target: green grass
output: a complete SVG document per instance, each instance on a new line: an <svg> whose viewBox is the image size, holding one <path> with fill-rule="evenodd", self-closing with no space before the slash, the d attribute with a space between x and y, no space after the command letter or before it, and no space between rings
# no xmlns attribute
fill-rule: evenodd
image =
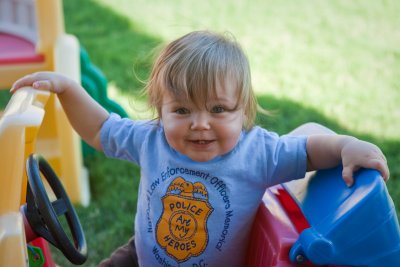
<svg viewBox="0 0 400 267"><path fill-rule="evenodd" d="M260 105L277 113L271 117L260 116L258 122L265 127L282 134L288 132L303 122L315 121L325 125L339 133L351 134L375 143L381 147L387 157L391 171L391 179L387 185L395 204L400 203L400 141L398 135L400 131L400 79L400 32L397 27L400 23L400 1L322 1L254 1L238 0L234 1L126 0L64 0L66 31L77 36L90 55L93 63L102 69L110 82L110 94L121 103L132 117L137 117L137 112L130 104L143 103L137 94L143 85L137 78L144 80L148 74L153 51L157 46L192 30L203 29L232 32L243 46L249 58L252 68L254 86ZM137 185L139 178L139 169L125 162L107 159L100 154L84 160L90 171L92 201L88 208L77 207L85 231L90 253L86 266L94 266L114 249L128 240L132 233L134 216L136 209ZM59 253L55 253L57 261L63 266L71 266Z"/></svg>

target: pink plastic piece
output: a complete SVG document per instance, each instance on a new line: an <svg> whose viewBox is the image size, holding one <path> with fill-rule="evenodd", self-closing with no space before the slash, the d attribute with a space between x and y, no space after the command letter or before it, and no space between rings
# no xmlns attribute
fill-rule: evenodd
<svg viewBox="0 0 400 267"><path fill-rule="evenodd" d="M299 233L310 226L297 204L280 184L266 190L266 192L263 197L263 201L258 210L252 230L251 239L248 251L247 263L247 267L299 267L299 265L291 263L289 257L289 252L292 246L299 236ZM313 267L318 266L306 261L300 266L305 267ZM339 266L330 266L331 267L341 267Z"/></svg>
<svg viewBox="0 0 400 267"><path fill-rule="evenodd" d="M289 250L298 237L298 235L289 218L281 206L278 199L271 190L267 190L263 198L263 204L260 205L253 227L251 241L248 253L248 267L295 267L296 265L290 263L289 256Z"/></svg>
<svg viewBox="0 0 400 267"><path fill-rule="evenodd" d="M43 254L45 261L44 265L41 267L55 267L57 266L54 262L52 258L51 252L47 241L36 234L31 227L27 219L25 214L24 205L20 207L20 212L22 215L24 224L26 239L27 243L31 243L33 246L40 247L43 253Z"/></svg>
<svg viewBox="0 0 400 267"><path fill-rule="evenodd" d="M17 36L10 34L0 32L0 65L10 64L33 63L37 63L44 62L44 56L40 54L36 54L35 45L29 41Z"/></svg>

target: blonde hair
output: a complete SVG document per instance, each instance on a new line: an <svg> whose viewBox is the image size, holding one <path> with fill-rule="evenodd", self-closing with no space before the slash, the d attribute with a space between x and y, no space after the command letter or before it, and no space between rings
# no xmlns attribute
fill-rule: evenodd
<svg viewBox="0 0 400 267"><path fill-rule="evenodd" d="M161 51L158 57L155 61L148 81L144 91L148 96L149 106L157 111L158 118L162 117L161 110L162 100L165 90L175 97L180 98L185 98L198 105L206 103L208 98L216 95L216 88L218 83L224 84L225 79L233 79L239 96L237 105L243 107L246 117L243 127L248 130L253 126L257 110L257 102L252 87L250 69L248 60L240 46L230 34L218 34L207 31L196 31L185 35L170 43Z"/></svg>

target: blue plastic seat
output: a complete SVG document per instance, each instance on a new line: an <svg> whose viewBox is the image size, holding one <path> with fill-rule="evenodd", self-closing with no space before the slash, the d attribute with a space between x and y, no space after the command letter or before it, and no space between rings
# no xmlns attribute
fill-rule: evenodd
<svg viewBox="0 0 400 267"><path fill-rule="evenodd" d="M318 265L330 265L388 267L400 266L400 228L394 204L388 193L385 183L379 173L374 170L361 170L354 174L355 182L353 186L348 189L341 176L342 170L341 166L330 170L319 171L312 177L287 183L284 186L298 204L311 227L302 232L290 251L290 258L292 262L296 262L307 259Z"/></svg>

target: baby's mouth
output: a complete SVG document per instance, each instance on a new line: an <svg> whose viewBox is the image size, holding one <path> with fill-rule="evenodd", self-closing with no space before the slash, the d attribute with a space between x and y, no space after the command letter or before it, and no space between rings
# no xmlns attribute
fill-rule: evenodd
<svg viewBox="0 0 400 267"><path fill-rule="evenodd" d="M213 142L215 140L193 140L190 142L201 145L205 145Z"/></svg>

